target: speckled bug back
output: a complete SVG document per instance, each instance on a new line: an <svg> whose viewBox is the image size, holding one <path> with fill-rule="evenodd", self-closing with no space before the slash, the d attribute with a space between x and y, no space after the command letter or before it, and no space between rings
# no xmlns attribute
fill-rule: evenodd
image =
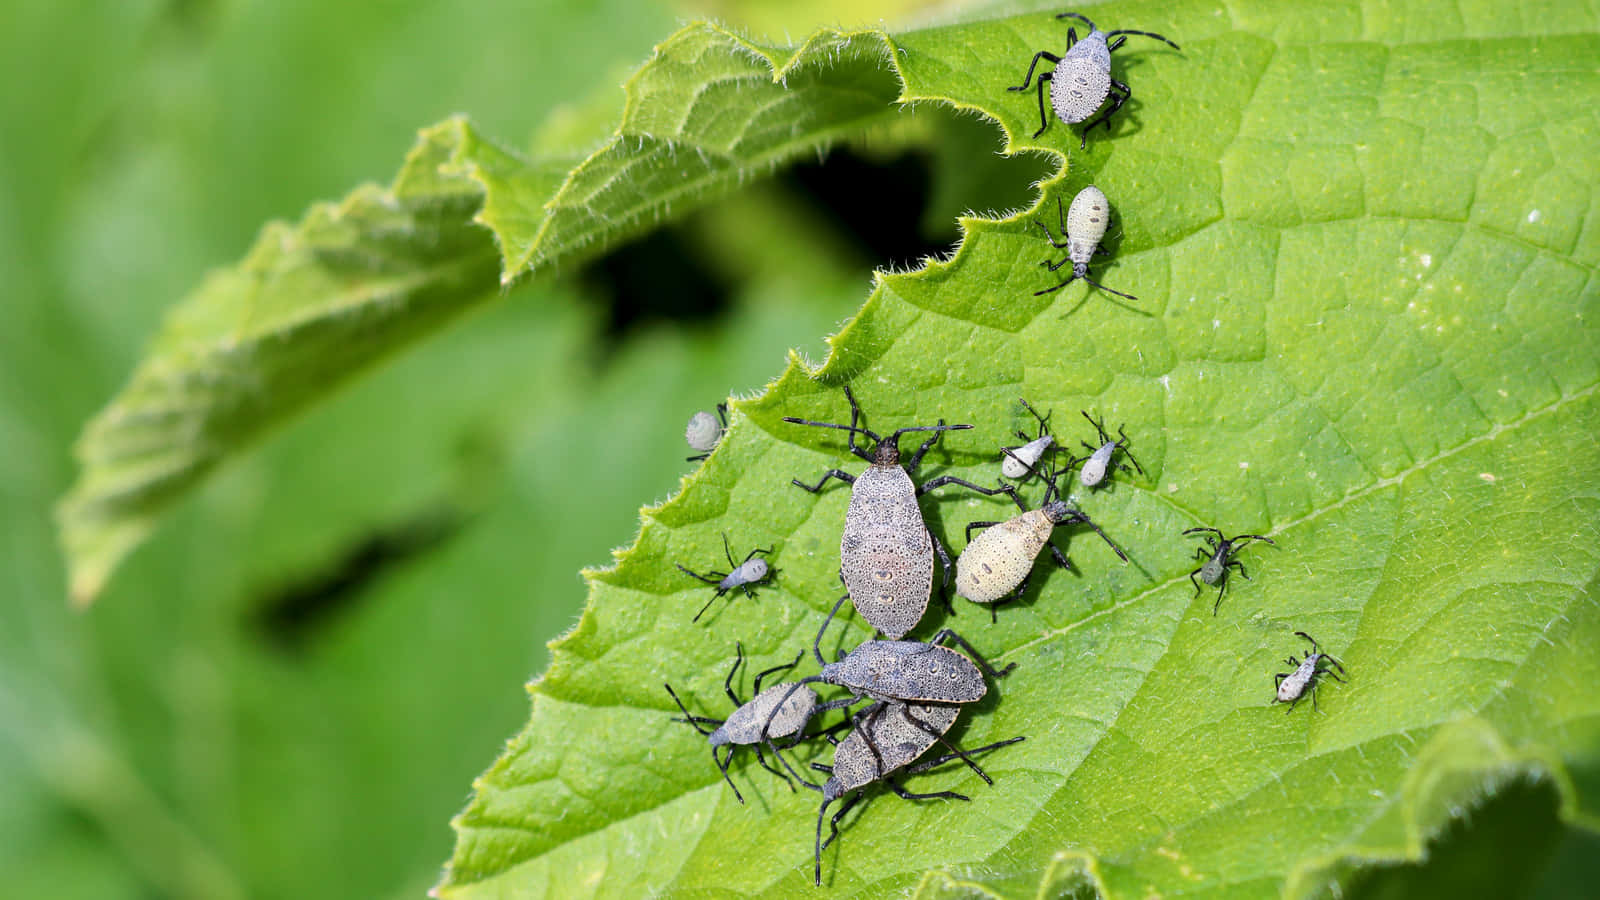
<svg viewBox="0 0 1600 900"><path fill-rule="evenodd" d="M900 641L867 641L860 645L841 661L823 667L821 677L829 683L846 687L876 699L924 702L957 703L976 702L987 693L987 685L977 664L959 652L934 644Z"/></svg>
<svg viewBox="0 0 1600 900"><path fill-rule="evenodd" d="M1087 267L1096 249L1106 233L1109 222L1109 202L1105 194L1097 187L1090 185L1083 188L1074 198L1067 213L1068 253L1075 270L1080 266Z"/></svg>
<svg viewBox="0 0 1600 900"><path fill-rule="evenodd" d="M904 470L897 465L873 465L856 478L841 540L841 577L856 609L867 621L890 638L902 637L918 624L926 610L933 583L933 546L916 499L916 488Z"/></svg>
<svg viewBox="0 0 1600 900"><path fill-rule="evenodd" d="M811 718L818 704L817 696L811 688L803 685L791 692L797 683L788 682L770 686L734 711L723 724L708 737L713 746L724 744L754 744L761 740L763 728L767 728L769 738L781 738L797 734Z"/></svg>
<svg viewBox="0 0 1600 900"><path fill-rule="evenodd" d="M868 708L858 718L858 725L836 748L832 765L833 770L823 789L824 798L831 800L877 781L915 761L952 727L959 713L959 706L890 703L880 709ZM927 728L921 727L907 718L908 713Z"/></svg>
<svg viewBox="0 0 1600 900"><path fill-rule="evenodd" d="M1110 91L1110 55L1104 32L1095 30L1071 47L1056 66L1050 88L1050 103L1057 117L1066 124L1075 124L1085 121L1097 111L1104 102Z"/></svg>

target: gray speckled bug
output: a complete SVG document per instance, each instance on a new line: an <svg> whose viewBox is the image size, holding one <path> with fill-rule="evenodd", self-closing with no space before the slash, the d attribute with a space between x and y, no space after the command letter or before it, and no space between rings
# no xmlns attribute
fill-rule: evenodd
<svg viewBox="0 0 1600 900"><path fill-rule="evenodd" d="M1200 584L1195 581L1196 576L1207 585L1219 585L1219 591L1213 612L1216 616L1222 598L1226 591L1228 571L1235 568L1245 580L1250 580L1241 562L1232 557L1249 541L1261 541L1275 546L1275 542L1265 536L1249 534L1239 535L1227 539L1220 530L1210 527L1198 527L1184 530L1183 535L1204 533L1207 547L1196 547L1196 559L1205 559L1203 565L1190 573L1191 582L1195 584L1197 597L1201 590Z"/></svg>
<svg viewBox="0 0 1600 900"><path fill-rule="evenodd" d="M1045 453L1051 451L1054 444L1054 437L1050 432L1048 426L1049 415L1042 416L1024 399L1018 398L1022 408L1033 416L1039 423L1036 437L1030 439L1023 431L1016 431L1017 437L1026 443L1018 446L1000 448L1002 457L1001 468L1002 476L1020 481L1038 472L1037 465Z"/></svg>
<svg viewBox="0 0 1600 900"><path fill-rule="evenodd" d="M916 774L960 758L989 785L993 781L970 757L1024 740L1021 736L964 751L943 740L959 714L959 707L925 704L904 704L880 702L866 708L853 717L854 730L841 741L837 742L832 766L813 763L813 767L830 775L821 787L801 778L801 783L824 794L817 819L814 882L821 886L821 852L839 836L839 822L860 800L862 793L854 793L830 819L831 832L826 842L822 838L822 825L828 806L845 795L881 781L899 797L910 800L939 799L971 800L965 795L951 791L912 794L892 779L897 773ZM906 768L936 743L942 743L953 752Z"/></svg>
<svg viewBox="0 0 1600 900"><path fill-rule="evenodd" d="M816 494L830 477L854 486L840 543L840 576L855 607L868 622L891 639L902 637L918 624L926 610L933 586L933 558L936 550L943 564L946 587L950 573L950 559L943 545L927 530L916 496L946 484L957 484L986 495L1014 492L1008 484L990 490L953 476L940 476L917 487L910 477L939 435L931 436L903 466L899 459L898 438L906 432L963 430L974 427L968 424L906 427L882 437L858 425L860 409L848 386L844 390L851 407L851 424L845 425L784 417L785 422L847 431L849 452L872 463L859 477L832 468L812 486L795 479L792 484ZM871 454L854 444L858 433L876 442Z"/></svg>
<svg viewBox="0 0 1600 900"><path fill-rule="evenodd" d="M846 598L841 598L819 630L812 650L821 667L821 673L796 681L790 690L798 690L809 684L824 683L843 687L851 693L849 697L831 702L830 708L840 708L867 699L914 703L966 704L976 702L985 696L988 690L984 675L1000 679L1016 667L1015 662L1000 671L989 665L970 643L950 629L942 629L927 642L870 640L863 642L836 662L826 663L819 648L823 635ZM967 651L970 657L940 644L948 639Z"/></svg>
<svg viewBox="0 0 1600 900"><path fill-rule="evenodd" d="M1180 49L1177 44L1161 35L1150 32L1122 29L1102 33L1086 16L1069 12L1056 15L1055 19L1074 18L1087 25L1090 31L1082 40L1078 39L1075 28L1069 26L1067 52L1061 57L1042 50L1035 54L1022 84L1007 89L1020 92L1027 89L1041 58L1055 64L1053 71L1039 74L1037 89L1041 128L1032 135L1036 139L1050 126L1044 98L1045 83L1050 82L1051 106L1056 116L1068 125L1085 121L1103 106L1108 95L1113 97L1111 108L1084 128L1080 148L1086 148L1087 134L1096 125L1104 124L1109 132L1109 119L1131 96L1131 88L1111 76L1111 54L1125 42L1127 35L1147 36L1162 41L1175 49Z"/></svg>
<svg viewBox="0 0 1600 900"><path fill-rule="evenodd" d="M1303 661L1291 656L1284 661L1295 669L1289 673L1279 673L1275 676L1276 692L1273 703L1289 703L1288 713L1310 691L1315 712L1317 708L1315 688L1321 676L1325 675L1344 683L1345 669L1337 659L1321 651L1316 641L1303 631L1294 633L1311 644L1311 652L1307 653Z"/></svg>
<svg viewBox="0 0 1600 900"><path fill-rule="evenodd" d="M714 600L735 588L741 589L750 599L755 597L749 586L762 582L770 577L772 570L765 559L754 558L759 554L769 554L773 548L754 548L740 563L734 564L726 533L724 533L725 554L731 569L727 572L711 570L704 574L697 573L678 563L678 569L694 578L716 587L716 591L691 621L697 622Z"/></svg>
<svg viewBox="0 0 1600 900"><path fill-rule="evenodd" d="M765 677L776 672L793 668L799 661L799 655L793 662L768 669L757 674L753 686L756 695L748 702L740 701L732 686L732 681L745 658L740 644L736 644L737 657L724 682L725 691L737 708L726 720L691 715L669 684L664 686L686 717L673 720L689 724L702 734L708 736L713 760L741 804L744 800L729 776L729 768L736 745L753 745L761 765L793 786L786 775L772 766L762 752L761 744L765 743L777 754L773 739L792 737L798 742L802 730L813 716L834 706L819 703L816 694L809 688L796 689L796 683L781 683L762 690L761 685ZM725 745L729 748L724 758L719 758L717 750ZM714 725L716 730L707 730L704 725Z"/></svg>
<svg viewBox="0 0 1600 900"><path fill-rule="evenodd" d="M1115 455L1118 450L1122 451L1123 458L1131 462L1140 475L1145 475L1144 470L1128 448L1131 442L1124 433L1122 425L1118 429L1119 440L1113 441L1103 426L1103 418L1097 421L1085 411L1080 412L1097 430L1099 446L1081 442L1085 448L1091 451L1088 457L1068 463L1069 467L1081 461L1080 482L1083 486L1091 488L1101 485L1112 466L1131 474L1133 470L1124 464L1115 463Z"/></svg>
<svg viewBox="0 0 1600 900"><path fill-rule="evenodd" d="M1040 296L1060 290L1073 281L1080 279L1100 290L1136 302L1138 297L1109 288L1088 277L1088 266L1093 256L1100 252L1099 244L1106 232L1109 222L1109 202L1104 193L1091 184L1082 189L1074 198L1063 218L1061 202L1058 196L1058 226L1063 240L1057 241L1044 223L1034 220L1054 248L1068 250L1067 255L1060 261L1053 263L1046 259L1039 264L1053 272L1070 263L1073 273L1057 285L1034 292L1034 296Z"/></svg>
<svg viewBox="0 0 1600 900"><path fill-rule="evenodd" d="M704 411L698 411L688 421L685 433L685 441L691 449L699 451L698 455L686 457L686 461L699 461L707 459L722 437L727 427L727 403L718 403L716 409L717 415Z"/></svg>
<svg viewBox="0 0 1600 900"><path fill-rule="evenodd" d="M1094 530L1126 562L1128 557L1087 515L1063 501L1051 499L1057 492L1057 479L1062 471L1051 472L1043 504L1036 510L1028 511L1019 498L1015 498L1023 514L1002 522L972 522L967 525L968 543L957 560L956 590L959 595L973 602L991 605L992 616L994 608L1021 595L1038 554L1048 544L1055 560L1063 568L1072 568L1068 557L1049 540L1055 527L1062 524L1084 524ZM974 540L970 533L977 528L988 528Z"/></svg>

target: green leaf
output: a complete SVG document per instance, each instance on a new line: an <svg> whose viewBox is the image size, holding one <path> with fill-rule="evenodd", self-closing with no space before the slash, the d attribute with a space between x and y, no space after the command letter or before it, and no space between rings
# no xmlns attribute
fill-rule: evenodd
<svg viewBox="0 0 1600 900"><path fill-rule="evenodd" d="M803 52L765 50L718 27L697 25L670 38L627 84L627 107L617 131L588 157L570 151L525 158L487 140L462 119L425 129L391 188L362 187L339 204L315 207L298 225L270 224L240 265L214 274L174 312L123 392L86 427L76 450L84 472L57 512L75 600L85 604L98 594L118 562L215 466L349 377L420 336L432 333L526 274L573 263L768 172L775 166L892 116L897 81L880 64L881 40L869 34L824 33Z"/></svg>
<svg viewBox="0 0 1600 900"><path fill-rule="evenodd" d="M1520 20L1492 4L1177 4L1096 8L1100 24L1167 33L1184 51L1130 42L1114 64L1136 98L1086 152L1058 121L1039 139L1032 95L1009 93L1034 50L1061 48L1065 26L1040 13L894 34L820 34L794 52L765 55L821 81L870 57L892 61L904 103L944 102L999 121L1012 152L1038 148L1071 158L1034 211L999 221L968 218L959 255L915 273L884 274L819 371L795 362L761 398L739 404L725 442L677 497L647 511L638 539L611 569L589 571L590 606L531 689L532 719L475 786L439 895L795 895L809 891L816 794L791 794L741 753L732 774L751 803L740 807L660 686L669 680L697 713L726 715L721 683L739 640L760 670L807 647L836 595L837 543L849 491L837 485L814 497L786 484L853 461L833 435L782 423L782 415L845 421L841 384L851 384L877 431L942 419L979 425L947 436L927 466L985 482L996 475L995 447L1022 425L1017 396L1050 410L1065 440L1085 437L1080 408L1126 425L1147 474L1077 500L1134 558L1126 567L1094 539L1070 543L1077 574L1040 566L1029 594L990 623L981 608L930 614L921 631L953 624L991 658L1019 665L956 729L968 747L1020 734L1029 740L986 757L992 788L957 766L910 780L910 790L960 790L973 801L910 803L885 795L843 820L844 836L822 859L829 894L1034 897L1092 888L1107 896L1318 894L1374 866L1420 859L1427 844L1509 783L1553 785L1565 822L1600 827L1600 659L1600 541L1600 429L1596 210L1600 27L1591 12L1557 7ZM1092 181L1112 198L1116 225L1096 277L1142 299L1121 306L1079 284L1042 298L1044 246L1031 220ZM752 601L734 593L691 624L707 588L673 568L718 566L725 532L738 550L771 546L777 581ZM1252 546L1215 617L1213 593L1191 587L1193 525L1272 535L1278 547ZM1350 672L1290 715L1267 702L1304 629ZM954 540L968 521L1004 517L1004 505L947 489L923 504L935 532Z"/></svg>

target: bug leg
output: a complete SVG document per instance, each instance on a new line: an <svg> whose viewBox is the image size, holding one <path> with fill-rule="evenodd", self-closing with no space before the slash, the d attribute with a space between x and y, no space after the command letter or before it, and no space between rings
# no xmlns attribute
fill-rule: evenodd
<svg viewBox="0 0 1600 900"><path fill-rule="evenodd" d="M942 437L943 430L935 432L919 446L917 450L904 467L909 474L914 473L919 466L926 452ZM938 425L943 426L945 421L940 418Z"/></svg>
<svg viewBox="0 0 1600 900"><path fill-rule="evenodd" d="M1112 102L1110 108L1097 117L1083 128L1080 150L1085 148L1088 133L1098 125L1104 125L1109 134L1111 129L1110 118L1131 96L1131 89L1123 83L1113 78L1110 81L1110 88L1108 92Z"/></svg>
<svg viewBox="0 0 1600 900"><path fill-rule="evenodd" d="M945 746L988 784L992 786L993 780L972 760L968 754L946 740L943 734L912 714L909 706L901 705L899 708L904 719L915 727L935 738L937 742Z"/></svg>
<svg viewBox="0 0 1600 900"><path fill-rule="evenodd" d="M717 747L712 747L711 752L714 762L720 770L725 781L733 791L738 801L743 805L745 801L731 779L729 771L734 749L733 745L726 745L728 751L723 759L718 760Z"/></svg>
<svg viewBox="0 0 1600 900"><path fill-rule="evenodd" d="M953 754L946 754L939 757L922 762L905 770L904 774L918 774L952 761L958 757ZM966 751L967 756L975 756L995 750L1025 740L1025 736L1018 736Z"/></svg>
<svg viewBox="0 0 1600 900"><path fill-rule="evenodd" d="M1034 72L1040 59L1048 60L1051 64L1057 64L1061 61L1059 57L1046 51L1040 51L1034 55L1031 62L1023 83L1017 86L1008 87L1007 91L1018 92L1026 90L1033 78Z"/></svg>
<svg viewBox="0 0 1600 900"><path fill-rule="evenodd" d="M1061 549L1052 542L1046 542L1051 550L1052 557L1061 568L1071 571L1073 567L1069 559Z"/></svg>
<svg viewBox="0 0 1600 900"><path fill-rule="evenodd" d="M1002 670L995 670L972 645L953 630L946 628L938 632L928 643L938 644L945 638L951 639L968 652L980 668L992 677L997 678L1003 677L1015 668L1017 664L1012 663Z"/></svg>
<svg viewBox="0 0 1600 900"><path fill-rule="evenodd" d="M957 484L988 496L1003 493L1014 495L1015 488L1008 484L1002 484L995 488L985 488L977 485L955 476L946 475L935 478L921 485L916 491L919 495L948 484Z"/></svg>
<svg viewBox="0 0 1600 900"><path fill-rule="evenodd" d="M941 598L949 615L955 615L955 608L949 594L950 579L953 568L948 552L941 540L929 530L928 534L931 542L940 560L942 577L941 590Z"/></svg>
<svg viewBox="0 0 1600 900"><path fill-rule="evenodd" d="M1127 555L1085 514L1077 510L1073 510L1067 517L1063 519L1063 523L1074 524L1085 524L1097 533L1117 554L1125 562L1129 561Z"/></svg>
<svg viewBox="0 0 1600 900"><path fill-rule="evenodd" d="M1070 255L1057 262L1052 263L1047 259L1040 262L1041 266L1046 267L1049 271L1054 272L1071 262Z"/></svg>
<svg viewBox="0 0 1600 900"><path fill-rule="evenodd" d="M803 650L797 654L796 659L788 664L781 664L762 671L756 675L754 682L753 690L754 694L759 694L761 690L761 685L764 678L776 672L788 670L794 668L803 657Z"/></svg>
<svg viewBox="0 0 1600 900"><path fill-rule="evenodd" d="M974 529L991 527L1001 523L994 521L977 521L969 523L966 527L966 540L969 545L972 540L972 532Z"/></svg>
<svg viewBox="0 0 1600 900"><path fill-rule="evenodd" d="M820 478L816 485L810 486L796 479L792 479L792 484L813 493L819 493L824 483L830 478L836 478L848 484L854 485L855 477L838 469L830 469Z"/></svg>
<svg viewBox="0 0 1600 900"><path fill-rule="evenodd" d="M1202 570L1198 568L1190 573L1189 577L1192 583L1196 587L1195 596L1198 596L1201 592L1201 587L1195 576Z"/></svg>
<svg viewBox="0 0 1600 900"><path fill-rule="evenodd" d="M785 784L790 787L792 792L796 790L793 782L786 774L773 767L764 755L761 744L758 743L753 745L756 755L761 766L784 781ZM774 749L775 754L778 752Z"/></svg>
<svg viewBox="0 0 1600 900"><path fill-rule="evenodd" d="M745 659L742 648L742 642L736 642L736 659L733 665L729 670L724 682L725 693L737 708L743 704L732 687L732 682Z"/></svg>
<svg viewBox="0 0 1600 900"><path fill-rule="evenodd" d="M1055 286L1034 292L1034 296L1041 296L1047 294L1053 293L1063 288L1068 284L1075 280L1077 276L1075 274L1070 276Z"/></svg>
<svg viewBox="0 0 1600 900"><path fill-rule="evenodd" d="M691 724L701 735L710 735L712 732L703 728L702 724L722 725L725 720L717 720L713 718L691 715L669 684L663 684L665 688L672 697L686 718L673 720Z"/></svg>
<svg viewBox="0 0 1600 900"><path fill-rule="evenodd" d="M1277 673L1275 676L1275 691L1280 687L1282 680L1286 678L1291 673Z"/></svg>
<svg viewBox="0 0 1600 900"><path fill-rule="evenodd" d="M827 841L822 841L818 846L818 855L838 837L838 823L852 809L861 798L861 794L850 794L850 799L834 813L834 818L830 818L829 823L835 829L827 837ZM818 820L816 820L816 836L821 839L822 833L822 815L818 813ZM818 884L821 884L822 875L818 873Z"/></svg>
<svg viewBox="0 0 1600 900"><path fill-rule="evenodd" d="M813 647L815 657L820 665L827 665L820 651L820 643L825 632L839 611L845 601L849 599L849 595L847 594L838 600L818 631Z"/></svg>
<svg viewBox="0 0 1600 900"><path fill-rule="evenodd" d="M1066 248L1070 243L1065 239L1067 234L1064 222L1064 213L1062 213L1062 201L1058 195L1058 218L1061 218L1062 224L1058 227L1063 238L1059 243L1053 236L1046 225L1045 225L1037 219L1032 220L1043 232L1048 242L1054 247L1058 249Z"/></svg>
<svg viewBox="0 0 1600 900"><path fill-rule="evenodd" d="M943 791L924 793L915 793L907 790L891 779L884 779L884 784L900 798L908 800L946 799L970 801L970 797L953 791Z"/></svg>
<svg viewBox="0 0 1600 900"><path fill-rule="evenodd" d="M1231 560L1226 564L1226 568L1237 570L1241 577L1245 578L1245 580L1253 580L1248 576L1242 563L1237 560Z"/></svg>
<svg viewBox="0 0 1600 900"><path fill-rule="evenodd" d="M1054 72L1041 74L1036 82L1038 103L1041 121L1041 127L1031 136L1036 139L1049 127L1049 120L1045 108L1045 86L1046 82L1052 81Z"/></svg>
<svg viewBox="0 0 1600 900"><path fill-rule="evenodd" d="M1129 300L1137 301L1139 298L1133 295L1122 292L1112 289L1085 276L1084 280L1091 285L1100 290L1123 298Z"/></svg>
<svg viewBox="0 0 1600 900"><path fill-rule="evenodd" d="M720 584L721 579L726 577L726 573L721 573L714 570L703 575L695 572L677 563L677 568L681 571L705 583L715 585Z"/></svg>

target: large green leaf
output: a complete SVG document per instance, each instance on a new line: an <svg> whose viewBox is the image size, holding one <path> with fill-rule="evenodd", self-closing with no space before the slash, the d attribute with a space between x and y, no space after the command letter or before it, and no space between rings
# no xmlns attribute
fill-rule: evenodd
<svg viewBox="0 0 1600 900"><path fill-rule="evenodd" d="M837 893L1052 897L1089 883L1107 896L1316 894L1370 865L1419 859L1425 842L1510 781L1552 783L1566 821L1594 829L1600 785L1597 520L1600 477L1595 208L1599 25L1590 11L1556 7L1519 19L1492 3L1371 5L1183 2L1096 8L1102 25L1162 31L1185 49L1130 43L1116 66L1137 97L1084 154L1059 122L1035 142L1033 97L1009 92L1034 50L1061 48L1065 27L1042 13L900 33L821 33L795 52L759 50L703 25L670 40L653 63L679 71L678 93L713 92L722 82L695 64L709 43L823 82L860 78L860 60L883 60L902 80L901 102L945 102L998 120L1013 151L1036 147L1071 156L1038 211L1092 181L1109 194L1119 219L1100 278L1142 298L1128 309L1076 285L1049 297L1032 213L1000 221L967 218L960 254L920 272L884 275L816 372L797 362L761 398L737 406L735 426L706 467L670 502L648 510L637 542L608 570L590 571L590 607L532 689L532 721L476 785L439 895L790 895L808 888L816 795L789 793L753 764L734 767L751 805L738 805L659 685L668 679L708 715L727 711L720 685L736 639L768 666L804 648L836 595L837 542L848 491L838 486L815 498L786 484L851 460L831 435L781 423L782 415L845 419L840 384L851 383L878 431L945 418L980 426L947 436L932 466L987 481L1026 396L1076 439L1079 408L1127 425L1148 475L1078 499L1134 559L1125 567L1094 540L1072 542L1079 575L1040 570L1034 589L990 626L982 610L930 616L923 629L954 623L985 652L1019 667L958 729L969 746L1022 733L1030 738L987 759L992 789L959 768L917 779L912 789L962 789L973 803L903 803L889 796L846 819L844 840L824 857L825 882ZM739 547L772 546L778 581L753 602L735 594L698 624L689 622L707 590L672 567L715 565L725 531ZM1219 613L1190 584L1193 525L1271 534L1279 546L1252 548ZM1290 715L1267 703L1283 657L1304 649L1294 631L1313 633L1351 675ZM945 491L924 505L937 532L955 539L965 522L1003 515L1003 506ZM716 104L739 122L743 91ZM663 158L644 143L639 166Z"/></svg>

